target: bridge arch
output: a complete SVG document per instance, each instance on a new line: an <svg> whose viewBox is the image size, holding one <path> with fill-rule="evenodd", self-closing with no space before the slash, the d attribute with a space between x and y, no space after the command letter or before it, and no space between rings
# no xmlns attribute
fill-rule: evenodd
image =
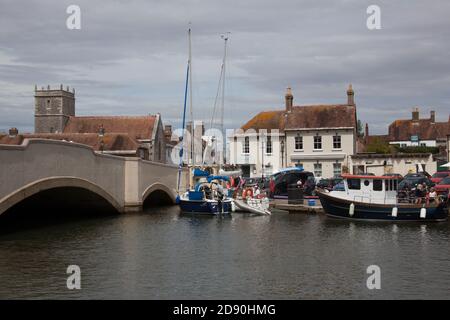
<svg viewBox="0 0 450 320"><path fill-rule="evenodd" d="M148 205L171 204L175 204L176 196L175 192L171 189L165 185L157 182L151 185L143 192L142 199L142 203L144 207ZM155 202L159 199L159 203Z"/></svg>
<svg viewBox="0 0 450 320"><path fill-rule="evenodd" d="M68 176L62 177L51 177L38 180L24 186L2 199L0 199L0 215L16 205L29 198L42 192L53 189L68 188L76 188L89 191L102 198L114 208L117 212L122 212L122 206L109 193L99 186L85 179Z"/></svg>

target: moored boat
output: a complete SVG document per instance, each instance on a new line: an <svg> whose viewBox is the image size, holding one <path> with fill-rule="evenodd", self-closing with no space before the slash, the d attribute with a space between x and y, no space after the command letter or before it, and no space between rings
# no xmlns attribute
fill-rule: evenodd
<svg viewBox="0 0 450 320"><path fill-rule="evenodd" d="M344 180L344 190L327 192L326 190L318 190L318 194L325 213L329 216L339 218L363 220L415 221L445 221L448 217L448 199L444 198L438 198L431 201L426 200L421 203L411 202L400 202L398 196L398 182L397 177L389 176L376 176L354 175L344 174L342 176Z"/></svg>
<svg viewBox="0 0 450 320"><path fill-rule="evenodd" d="M249 198L245 200L243 199L234 199L234 202L237 208L241 211L255 214L264 215L271 215L271 213L269 209L269 200L266 196L266 198L260 199L255 199Z"/></svg>
<svg viewBox="0 0 450 320"><path fill-rule="evenodd" d="M224 190L221 185L222 181L228 179L228 177L211 175L204 178L205 180L198 182L195 186L194 190L190 190L180 197L179 204L182 212L187 213L207 214L211 215L230 214L232 211L232 199L228 197L224 194Z"/></svg>

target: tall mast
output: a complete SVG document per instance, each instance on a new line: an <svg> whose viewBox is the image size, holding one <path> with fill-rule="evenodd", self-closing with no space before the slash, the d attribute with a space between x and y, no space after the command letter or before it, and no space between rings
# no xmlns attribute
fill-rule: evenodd
<svg viewBox="0 0 450 320"><path fill-rule="evenodd" d="M224 51L222 67L222 87L221 108L220 128L222 136L222 147L221 154L223 159L225 159L225 156L224 151L226 147L226 137L224 131L224 115L225 93L226 66L227 48L227 42L229 38L229 32L225 33L227 34L222 35L222 39L224 40Z"/></svg>
<svg viewBox="0 0 450 320"><path fill-rule="evenodd" d="M227 44L228 39L228 35L226 34L221 36L223 40L224 38L224 51L222 67L222 88L221 113L221 117L220 128L223 135L224 123L224 112L225 92L225 86L226 66Z"/></svg>
<svg viewBox="0 0 450 320"><path fill-rule="evenodd" d="M188 31L189 47L189 54L188 63L190 72L189 73L189 100L190 120L191 124L190 133L191 139L190 152L191 164L193 165L195 164L194 157L194 119L193 114L192 93L192 62L191 41L191 29L190 27Z"/></svg>

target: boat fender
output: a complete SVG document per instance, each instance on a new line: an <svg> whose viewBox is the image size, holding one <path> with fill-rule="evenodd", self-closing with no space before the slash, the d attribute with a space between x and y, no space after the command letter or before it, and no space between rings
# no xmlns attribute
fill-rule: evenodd
<svg viewBox="0 0 450 320"><path fill-rule="evenodd" d="M349 215L351 216L355 215L354 214L355 205L352 203L351 202L349 209Z"/></svg>
<svg viewBox="0 0 450 320"><path fill-rule="evenodd" d="M393 207L392 210L392 217L397 217L398 209L397 207Z"/></svg>
<svg viewBox="0 0 450 320"><path fill-rule="evenodd" d="M253 190L249 188L247 189L246 189L243 191L242 198L245 199L248 197L253 198ZM250 192L250 196L249 194Z"/></svg>
<svg viewBox="0 0 450 320"><path fill-rule="evenodd" d="M422 219L426 218L426 208L422 207L424 208L421 208L420 213L420 218L424 218Z"/></svg>
<svg viewBox="0 0 450 320"><path fill-rule="evenodd" d="M233 201L231 201L231 208L232 212L235 212L236 208L235 202Z"/></svg>

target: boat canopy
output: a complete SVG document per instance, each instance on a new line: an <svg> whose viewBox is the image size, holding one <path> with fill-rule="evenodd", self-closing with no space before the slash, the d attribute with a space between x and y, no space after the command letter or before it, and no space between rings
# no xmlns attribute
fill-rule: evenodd
<svg viewBox="0 0 450 320"><path fill-rule="evenodd" d="M196 168L194 169L193 170L193 175L197 177L206 177L210 175L210 173L204 170L203 170Z"/></svg>
<svg viewBox="0 0 450 320"><path fill-rule="evenodd" d="M207 180L209 183L214 180L222 180L229 181L229 177L227 176L214 176L212 175L207 177Z"/></svg>

